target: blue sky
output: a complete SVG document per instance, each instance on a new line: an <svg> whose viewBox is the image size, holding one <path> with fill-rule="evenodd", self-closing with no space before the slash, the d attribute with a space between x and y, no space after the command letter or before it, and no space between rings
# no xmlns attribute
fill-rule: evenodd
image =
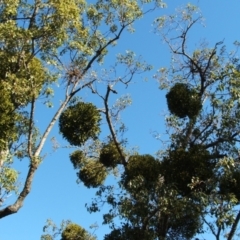
<svg viewBox="0 0 240 240"><path fill-rule="evenodd" d="M42 228L48 218L52 219L57 225L64 219L69 219L87 228L92 224L97 223L100 228L95 232L99 240L103 238L104 234L108 232L108 228L101 225L102 221L101 214L89 214L84 207L85 203L89 202L94 195L95 190L90 190L86 188L81 184L76 184L76 174L69 160L70 149L63 148L53 152L49 142L43 151L47 154L44 161L39 168L35 177L30 195L27 198L22 208L17 214L1 219L0 230L0 240L31 240L40 239L42 232ZM163 44L159 36L153 33L153 29L152 24L155 18L164 14L173 13L177 7L185 5L188 1L171 0L166 2L169 7L149 14L135 24L136 30L134 34L125 33L116 47L109 50L109 54L106 58L106 63L102 67L108 67L114 60L117 53L132 50L138 55L142 55L144 60L153 65L154 69L147 74L148 82L144 81L143 76L136 76L132 85L121 91L131 95L133 103L121 116L128 129L127 135L130 147L138 146L141 153L146 153L153 154L161 148L161 142L156 140L152 135L153 132L164 133L164 114L167 110L165 96L165 92L159 90L157 81L152 77L159 67L168 67L170 62L170 54L166 44ZM192 32L194 41L193 46L198 44L202 39L206 39L210 46L219 41L223 40L229 51L234 48L232 44L235 40L240 40L240 2L236 0L203 0L190 2L199 6L205 19L206 28L198 26L198 28ZM42 128L47 123L47 119L53 114L52 109L43 108L38 114L37 119L39 124ZM56 125L50 137L56 137L61 144L66 144L58 133L58 128ZM28 165L27 161L23 161L17 164L23 174ZM81 96L87 100L88 94Z"/></svg>

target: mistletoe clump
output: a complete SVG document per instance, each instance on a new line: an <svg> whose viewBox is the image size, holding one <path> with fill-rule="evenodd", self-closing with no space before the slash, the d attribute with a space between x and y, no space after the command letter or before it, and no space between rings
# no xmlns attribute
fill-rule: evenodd
<svg viewBox="0 0 240 240"><path fill-rule="evenodd" d="M80 150L77 150L73 152L70 156L70 160L72 163L75 169L77 169L81 168L84 163L85 159L86 161L86 156L84 152Z"/></svg>
<svg viewBox="0 0 240 240"><path fill-rule="evenodd" d="M143 178L145 183L147 184L149 183L156 182L159 176L160 172L159 173L160 167L159 169L160 164L158 160L157 160L152 156L148 154L144 155L136 155L130 156L127 165L123 178L123 182L126 188L130 181L135 179L135 178L139 177Z"/></svg>
<svg viewBox="0 0 240 240"><path fill-rule="evenodd" d="M74 223L69 223L65 228L62 233L61 236L61 240L94 240L95 238L91 236L90 235L85 229L78 225Z"/></svg>
<svg viewBox="0 0 240 240"><path fill-rule="evenodd" d="M170 112L180 118L183 118L187 116L191 118L195 117L199 112L200 111L202 106L201 103L199 96L196 91L197 90L191 89L189 88L187 84L181 83L176 83L170 90L166 95L168 107Z"/></svg>
<svg viewBox="0 0 240 240"><path fill-rule="evenodd" d="M62 113L60 117L59 122L60 131L65 139L72 145L79 146L83 145L88 139L96 139L100 131L100 124L101 116L98 110L94 105L90 103L79 102L70 106Z"/></svg>
<svg viewBox="0 0 240 240"><path fill-rule="evenodd" d="M99 161L106 167L111 167L113 168L117 166L117 164L120 164L121 162L121 158L116 146L114 143L115 142L110 142L106 144L105 144L101 150L100 155Z"/></svg>
<svg viewBox="0 0 240 240"><path fill-rule="evenodd" d="M107 172L105 166L98 161L93 160L89 160L80 170L78 174L79 179L83 182L86 187L91 188L91 187L95 188L101 185L104 181L107 175Z"/></svg>
<svg viewBox="0 0 240 240"><path fill-rule="evenodd" d="M187 150L180 148L170 151L169 157L165 158L161 163L161 172L163 173L166 184L171 184L176 187L184 194L188 194L192 191L188 185L191 183L193 177L199 178L199 180L203 182L210 178L213 173L213 169L215 165L209 152L201 145L196 145Z"/></svg>

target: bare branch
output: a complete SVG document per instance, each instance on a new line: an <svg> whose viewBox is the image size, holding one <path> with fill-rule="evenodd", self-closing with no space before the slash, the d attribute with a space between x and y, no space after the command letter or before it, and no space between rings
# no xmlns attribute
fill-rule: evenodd
<svg viewBox="0 0 240 240"><path fill-rule="evenodd" d="M37 157L39 156L45 143L47 138L49 134L59 117L62 112L70 100L72 95L67 96L65 99L62 103L52 119L46 129L36 150L34 156Z"/></svg>
<svg viewBox="0 0 240 240"><path fill-rule="evenodd" d="M240 217L240 211L239 211L231 228L231 230L229 234L228 233L228 237L227 240L232 240L233 237L236 231L238 223L239 223Z"/></svg>
<svg viewBox="0 0 240 240"><path fill-rule="evenodd" d="M110 131L112 137L115 145L119 154L121 158L122 163L125 167L127 164L127 163L125 159L124 155L120 147L120 143L118 142L116 134L114 130L114 128L112 124L110 115L109 111L108 100L110 93L112 90L110 86L108 85L106 94L104 99L105 113L106 118Z"/></svg>
<svg viewBox="0 0 240 240"><path fill-rule="evenodd" d="M3 218L7 216L18 212L18 211L23 205L23 203L25 199L30 192L31 191L31 187L35 172L37 169L37 167L36 162L32 161L31 162L31 163L25 183L24 187L14 204L8 206L1 210L0 211L0 218Z"/></svg>
<svg viewBox="0 0 240 240"><path fill-rule="evenodd" d="M211 225L213 224L211 224L207 221L206 220L202 215L202 218L205 224L207 224L207 225L210 229L212 233L216 238L217 240L217 233L215 231L214 227Z"/></svg>
<svg viewBox="0 0 240 240"><path fill-rule="evenodd" d="M128 25L124 25L115 37L110 40L103 46L98 49L95 54L92 58L88 63L87 65L82 72L82 73L79 77L79 79L82 79L83 77L91 67L94 62L97 58L101 56L102 52L110 45L114 42L119 39L123 31L127 26L131 24L130 22ZM73 91L72 95L74 95L82 89L80 88L79 88L74 91Z"/></svg>
<svg viewBox="0 0 240 240"><path fill-rule="evenodd" d="M27 143L28 141L28 154L30 159L34 158L33 157L32 146L32 136L33 132L34 120L33 122L34 117L35 101L35 97L32 97L31 106L30 116L29 123L28 138Z"/></svg>

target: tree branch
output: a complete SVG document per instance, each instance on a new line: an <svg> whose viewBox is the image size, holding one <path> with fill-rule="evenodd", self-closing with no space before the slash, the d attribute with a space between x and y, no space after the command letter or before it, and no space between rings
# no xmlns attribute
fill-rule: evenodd
<svg viewBox="0 0 240 240"><path fill-rule="evenodd" d="M28 173L23 190L21 192L15 203L1 210L0 211L0 219L12 214L17 213L19 209L23 206L23 203L25 199L30 192L31 191L31 187L35 172L37 170L37 166L35 161L31 161L31 164Z"/></svg>
<svg viewBox="0 0 240 240"><path fill-rule="evenodd" d="M206 145L205 146L206 149L212 147L213 147L219 144L220 143L229 142L231 140L237 141L234 139L238 134L239 136L239 132L235 132L237 133L231 134L233 135L228 138L223 138L221 137L217 139L217 140Z"/></svg>
<svg viewBox="0 0 240 240"><path fill-rule="evenodd" d="M28 29L32 29L34 26L36 19L36 15L38 11L40 3L42 3L38 0L36 0L35 3L34 9L31 18L30 16L30 20L29 24Z"/></svg>
<svg viewBox="0 0 240 240"><path fill-rule="evenodd" d="M205 224L207 224L207 225L210 229L212 233L216 238L217 240L217 235L213 226L212 227L212 223L211 225L210 223L206 221L206 220L202 215L202 218Z"/></svg>
<svg viewBox="0 0 240 240"><path fill-rule="evenodd" d="M114 130L114 128L112 124L110 114L109 112L108 99L111 91L113 91L110 87L109 85L108 85L106 94L104 99L105 113L106 118L109 128L111 135L113 139L114 143L121 158L122 162L122 163L125 167L127 164L126 160L125 159L124 155L120 147L120 145L117 139L116 134Z"/></svg>
<svg viewBox="0 0 240 240"><path fill-rule="evenodd" d="M70 100L73 95L69 95L69 96L65 98L64 102L62 103L52 119L46 129L44 133L36 150L34 156L37 157L39 156L45 143L47 138L49 134L59 117L62 112Z"/></svg>
<svg viewBox="0 0 240 240"><path fill-rule="evenodd" d="M28 154L30 159L34 158L33 157L32 148L32 135L34 120L33 122L34 115L35 103L35 99L36 98L32 97L31 106L30 116L29 123L28 139Z"/></svg>
<svg viewBox="0 0 240 240"><path fill-rule="evenodd" d="M96 52L96 53L88 63L86 67L84 69L79 77L79 79L82 79L83 77L86 73L91 67L94 61L99 57L100 57L100 56L105 49L114 42L119 39L123 31L126 27L132 23L132 22L128 24L123 26L116 36L112 39L108 41L105 45L99 48ZM76 89L76 90L72 92L72 96L73 95L80 91L82 89L80 88Z"/></svg>
<svg viewBox="0 0 240 240"><path fill-rule="evenodd" d="M230 233L229 232L227 240L232 240L233 237L236 231L236 229L240 219L240 211L239 211L232 226Z"/></svg>

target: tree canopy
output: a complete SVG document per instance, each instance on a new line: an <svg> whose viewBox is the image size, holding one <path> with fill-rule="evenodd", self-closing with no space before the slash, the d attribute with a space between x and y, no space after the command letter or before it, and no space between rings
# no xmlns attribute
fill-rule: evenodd
<svg viewBox="0 0 240 240"><path fill-rule="evenodd" d="M239 234L237 228L240 218L240 170L239 165L240 117L239 84L240 72L237 51L239 43L235 42L236 50L229 53L222 40L210 46L203 42L193 48L189 42L191 31L203 18L198 8L189 4L173 15L159 16L153 24L154 31L167 45L172 56L170 66L166 68L160 68L154 78L158 81L160 90L165 91L168 111L165 117L168 137L157 153L142 153L135 148L131 149L125 136L127 125L121 121L120 114L132 101L127 95L118 97L118 89L127 88L132 82L134 77L151 70L152 66L145 62L131 51L118 55L115 63L109 69L99 68L106 57L121 38L124 31L134 32L134 23L146 14L166 5L160 0L150 1L139 0L110 1L100 0L89 3L83 0L16 1L2 0L0 7L0 108L1 115L0 126L0 219L18 212L22 208L31 189L35 175L44 159L44 148L55 125L59 126L59 133L72 151L68 157L76 172L77 183L81 183L88 188L95 188L97 196L85 205L90 214L100 211L105 203L108 207L103 216L103 224L108 225L111 231L104 236L104 240L139 239L150 240L191 239L208 230L216 240L222 237L230 240ZM74 239L95 240L97 236L76 223L65 219L58 228L52 221L48 220L43 230L42 240L51 240L55 239L68 240ZM40 127L36 114L43 106L51 108L52 116L45 128ZM19 173L14 164L29 161L25 177L19 184ZM83 93L97 98L96 103L84 100ZM57 100L57 107L53 107Z"/></svg>

